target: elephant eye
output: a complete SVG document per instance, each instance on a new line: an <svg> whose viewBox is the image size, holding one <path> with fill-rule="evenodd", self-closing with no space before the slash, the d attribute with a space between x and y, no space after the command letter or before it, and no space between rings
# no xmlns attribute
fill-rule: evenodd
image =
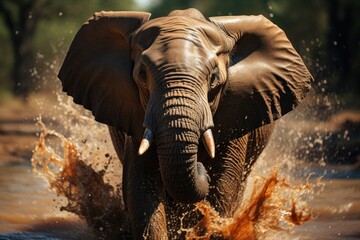
<svg viewBox="0 0 360 240"><path fill-rule="evenodd" d="M147 70L145 66L143 65L141 65L139 71L139 78L141 82L145 85L146 85L147 81Z"/></svg>
<svg viewBox="0 0 360 240"><path fill-rule="evenodd" d="M210 75L210 89L213 89L219 85L220 79L219 75L219 71L218 67L215 67L212 71Z"/></svg>

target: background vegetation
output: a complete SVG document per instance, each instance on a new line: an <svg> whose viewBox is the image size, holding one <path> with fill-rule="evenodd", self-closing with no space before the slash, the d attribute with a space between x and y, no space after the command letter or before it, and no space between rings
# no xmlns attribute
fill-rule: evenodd
<svg viewBox="0 0 360 240"><path fill-rule="evenodd" d="M0 0L0 44L1 48L0 67L0 100L14 96L20 96L25 99L30 92L39 91L39 86L56 84L56 74L71 41L80 25L96 11L105 10L139 10L152 12L152 18L165 15L172 10L194 7L203 12L206 17L217 15L263 14L284 29L294 46L300 53L315 78L314 88L319 93L331 94L336 93L345 103L347 108L360 108L360 82L360 0L255 0L251 1L239 0L145 0L89 0L85 1L77 0Z"/></svg>

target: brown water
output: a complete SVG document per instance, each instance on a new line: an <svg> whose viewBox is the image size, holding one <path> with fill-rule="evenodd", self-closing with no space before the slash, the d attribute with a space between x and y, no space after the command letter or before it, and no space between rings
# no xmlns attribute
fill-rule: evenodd
<svg viewBox="0 0 360 240"><path fill-rule="evenodd" d="M30 165L14 165L12 166L1 166L0 169L0 239L96 239L95 235L91 230L86 227L86 222L73 215L59 209L60 207L59 202L66 206L66 201L53 200L59 198L53 193L48 191L48 187L41 178L35 177ZM314 219L299 227L295 227L291 233L273 230L270 236L265 237L265 239L325 239L360 239L360 179L335 179L328 178L321 181L325 184L322 192L315 192L313 200L309 201Z"/></svg>
<svg viewBox="0 0 360 240"><path fill-rule="evenodd" d="M83 237L92 237L93 235L84 222L79 219L76 215L60 210L60 205L65 203L65 199L59 197L48 189L48 187L42 179L34 176L31 165L14 165L0 166L0 239L83 239Z"/></svg>
<svg viewBox="0 0 360 240"><path fill-rule="evenodd" d="M219 217L218 213L211 208L211 206L205 203L198 203L196 207L204 216L202 220L194 227L190 229L184 229L187 233L187 239L211 239L210 236L218 235L228 239L246 240L249 239L266 239L273 236L275 232L289 232L294 226L303 224L312 219L312 214L307 203L301 199L301 196L308 191L313 191L316 185L320 185L319 181L315 184L300 184L296 186L287 183L285 179L279 179L277 168L265 179L257 179L254 186L251 194L247 200L243 202L242 206L232 218L223 218Z"/></svg>
<svg viewBox="0 0 360 240"><path fill-rule="evenodd" d="M121 239L128 228L121 198L121 166L111 145L106 126L95 122L88 113L78 109L60 96L59 105L55 107L54 118L46 125L53 126L57 131L51 131L42 126L43 131L33 157L33 167L35 175L29 165L6 165L0 167L0 239L93 239L117 236ZM277 151L277 141L283 127L281 121L272 142L256 164L247 184L244 203L234 218L228 219L221 218L205 203L198 204L198 210L204 213L204 219L194 228L182 230L187 232L188 239L209 239L210 235L221 235L236 239L360 239L360 176L359 169L351 166L330 166L321 161L317 163L295 159L291 151ZM299 142L295 139L287 146L291 150ZM321 136L314 141L321 142Z"/></svg>

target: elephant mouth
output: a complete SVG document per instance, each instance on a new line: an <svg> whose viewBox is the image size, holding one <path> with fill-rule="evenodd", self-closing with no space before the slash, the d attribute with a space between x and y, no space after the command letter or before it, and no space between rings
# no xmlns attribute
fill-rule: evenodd
<svg viewBox="0 0 360 240"><path fill-rule="evenodd" d="M210 179L207 170L204 166L205 162L209 160L215 154L215 146L210 128L202 134L195 140L191 142L176 141L174 136L168 131L156 135L156 138L151 130L145 129L144 136L139 148L139 153L144 153L147 148L156 149L159 165L161 177L167 192L174 200L185 203L193 203L204 199L208 193L209 189L209 183ZM168 137L167 141L162 141L161 137ZM175 137L177 138L181 138L181 131L179 136Z"/></svg>

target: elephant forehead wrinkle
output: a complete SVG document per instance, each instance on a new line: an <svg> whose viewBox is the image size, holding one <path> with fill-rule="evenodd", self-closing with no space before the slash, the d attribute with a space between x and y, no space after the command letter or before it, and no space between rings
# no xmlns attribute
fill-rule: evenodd
<svg viewBox="0 0 360 240"><path fill-rule="evenodd" d="M178 29L172 34L162 32L156 39L154 43L149 48L142 52L141 56L141 60L151 68L153 73L158 75L159 79L162 79L170 76L174 73L180 74L186 76L191 76L195 78L205 79L215 64L216 51L214 50L209 51L205 46L211 45L207 41L201 40L199 34L193 29L190 30ZM176 75L175 78L179 78Z"/></svg>
<svg viewBox="0 0 360 240"><path fill-rule="evenodd" d="M198 47L203 47L204 41L204 32L203 30L200 31L192 26L187 26L182 24L178 24L176 25L173 23L172 25L166 26L162 26L159 30L153 45L155 45L165 47L170 43L182 44L188 42L193 44ZM141 34L136 38L139 43L140 43L147 40L145 39L141 39L143 38Z"/></svg>
<svg viewBox="0 0 360 240"><path fill-rule="evenodd" d="M161 49L153 47L143 52L141 56L141 60L150 68L152 72L157 73L161 73L161 78L165 78L165 77L177 79L182 78L193 78L199 76L203 74L203 67L205 59L201 59L196 49L185 49L174 44L170 46L160 46Z"/></svg>
<svg viewBox="0 0 360 240"><path fill-rule="evenodd" d="M138 34L138 38L139 42L147 42L149 37L149 32L153 33L153 35L158 34L157 38L161 37L161 40L181 39L185 39L191 41L199 47L204 47L204 45L211 46L213 50L217 53L229 50L226 46L224 50L224 44L227 46L228 39L222 33L219 28L212 23L204 20L198 19L182 16L172 16L168 17L164 17L151 20L146 23L139 29ZM155 31L150 29L157 29ZM155 40L158 41L159 39Z"/></svg>
<svg viewBox="0 0 360 240"><path fill-rule="evenodd" d="M181 57L189 55L188 53L194 53L197 55L200 53L203 48L203 45L199 38L193 34L189 34L177 33L177 34L167 35L159 37L159 42L161 45L161 49L164 53L173 54L173 56L169 56L167 57L172 57L176 59L177 57Z"/></svg>
<svg viewBox="0 0 360 240"><path fill-rule="evenodd" d="M157 61L156 62L160 63L156 66L158 71L161 71L164 75L163 77L178 79L182 78L186 79L190 79L194 80L195 76L193 74L198 72L198 70L195 65L189 64L192 62L189 62L185 61L183 56L180 55L187 55L181 52L171 50L170 52L164 53L165 57L162 58Z"/></svg>
<svg viewBox="0 0 360 240"><path fill-rule="evenodd" d="M170 64L174 66L173 68L168 66L162 67L161 65L158 69L155 78L156 84L163 95L174 95L178 94L183 97L184 93L189 94L197 95L205 93L202 88L203 83L202 79L206 79L206 75L199 71L199 69L195 69L190 66L185 66L187 65L180 64L176 68L176 64Z"/></svg>
<svg viewBox="0 0 360 240"><path fill-rule="evenodd" d="M203 42L201 38L200 37L199 32L194 30L194 29L185 28L183 29L178 29L170 31L164 31L159 36L162 41L167 42L183 43L186 46L182 46L186 48L187 43L191 43L197 47L202 47ZM181 41L176 41L179 40Z"/></svg>
<svg viewBox="0 0 360 240"><path fill-rule="evenodd" d="M174 17L168 18L158 18L148 22L141 27L134 35L134 41L140 43L147 42L149 38L156 37L156 38L161 37L169 38L178 36L183 37L188 35L192 32L200 32L194 27L199 24L191 18L192 21L188 21L188 19L184 18Z"/></svg>

